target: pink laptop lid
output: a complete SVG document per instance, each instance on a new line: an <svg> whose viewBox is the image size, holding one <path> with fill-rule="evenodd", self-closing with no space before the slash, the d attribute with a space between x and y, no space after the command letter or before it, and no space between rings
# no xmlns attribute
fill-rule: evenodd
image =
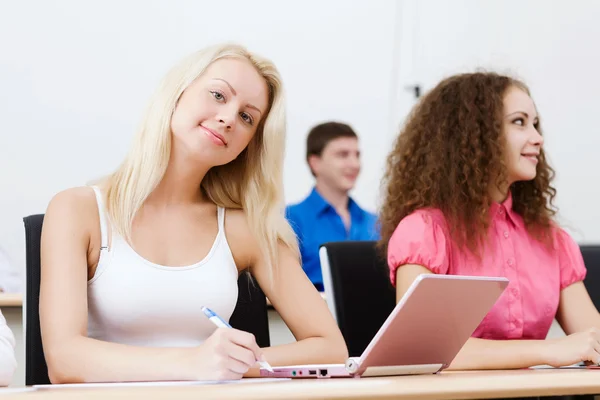
<svg viewBox="0 0 600 400"><path fill-rule="evenodd" d="M360 358L358 374L364 372L367 367L374 366L380 367L391 366L435 364L442 364L442 369L448 366L506 288L509 280L505 278L423 274L416 279L381 327Z"/></svg>

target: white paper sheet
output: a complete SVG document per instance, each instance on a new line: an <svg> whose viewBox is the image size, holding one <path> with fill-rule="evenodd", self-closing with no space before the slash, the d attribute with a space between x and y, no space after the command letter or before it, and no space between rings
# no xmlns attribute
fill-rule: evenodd
<svg viewBox="0 0 600 400"><path fill-rule="evenodd" d="M34 385L33 388L38 389L52 389L75 388L93 388L116 387L145 387L168 386L183 386L204 385L227 384L236 384L259 383L292 380L289 378L245 378L238 380L212 381L167 381L145 382L129 382L107 383L87 383L65 384Z"/></svg>
<svg viewBox="0 0 600 400"><path fill-rule="evenodd" d="M582 364L573 364L573 365L558 367L554 367L547 365L539 365L530 367L530 369L588 369L588 367Z"/></svg>

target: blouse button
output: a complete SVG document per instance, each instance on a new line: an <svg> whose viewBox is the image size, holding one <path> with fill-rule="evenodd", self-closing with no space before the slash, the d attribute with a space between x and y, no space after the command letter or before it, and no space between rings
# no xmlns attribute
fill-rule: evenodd
<svg viewBox="0 0 600 400"><path fill-rule="evenodd" d="M507 237L508 239L509 235L508 231L504 231L503 235L506 239Z"/></svg>
<svg viewBox="0 0 600 400"><path fill-rule="evenodd" d="M514 262L513 258L509 258L507 261L507 263L509 266L513 266Z"/></svg>

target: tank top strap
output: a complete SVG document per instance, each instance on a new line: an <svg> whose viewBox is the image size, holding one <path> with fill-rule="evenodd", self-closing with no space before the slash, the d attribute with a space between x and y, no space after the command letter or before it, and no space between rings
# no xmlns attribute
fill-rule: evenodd
<svg viewBox="0 0 600 400"><path fill-rule="evenodd" d="M108 237L106 217L106 212L104 204L103 196L100 190L97 186L92 186L95 193L99 214L100 223L101 239L101 250L108 250Z"/></svg>
<svg viewBox="0 0 600 400"><path fill-rule="evenodd" d="M220 234L224 234L225 233L224 228L225 212L225 208L219 206L217 207L218 213L218 229Z"/></svg>

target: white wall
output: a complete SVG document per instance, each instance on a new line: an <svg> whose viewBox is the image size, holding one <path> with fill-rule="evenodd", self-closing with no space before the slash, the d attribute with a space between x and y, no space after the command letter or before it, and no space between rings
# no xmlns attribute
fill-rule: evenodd
<svg viewBox="0 0 600 400"><path fill-rule="evenodd" d="M600 217L595 203L600 199L597 112L600 89L600 55L598 51L600 2L593 0L487 0L359 0L253 1L124 1L30 0L0 4L0 151L0 244L19 267L24 266L23 216L44 211L51 196L62 189L80 184L111 171L124 156L144 105L161 75L180 57L200 47L223 40L236 40L273 59L281 70L288 93L288 144L285 167L286 197L289 202L301 200L313 183L304 161L305 136L311 125L333 118L351 123L361 136L364 169L353 196L366 207L374 210L378 204L379 184L384 160L398 127L415 101L405 86L419 82L425 90L450 73L484 67L513 73L529 83L543 119L547 148L558 175L560 217L579 241L600 242Z"/></svg>
<svg viewBox="0 0 600 400"><path fill-rule="evenodd" d="M22 216L44 212L51 195L66 188L81 185L112 170L124 156L143 108L160 77L179 58L200 47L224 40L237 41L271 58L278 65L287 86L289 135L285 166L286 196L289 201L299 201L310 189L313 181L304 163L305 135L311 126L324 120L335 119L350 122L361 136L365 165L355 195L360 203L374 210L379 175L389 136L391 97L394 93L392 67L396 2L392 0L329 1L307 0L295 2L273 0L233 1L132 0L128 1L31 0L1 3L0 9L0 157L0 244L20 268L25 264Z"/></svg>
<svg viewBox="0 0 600 400"><path fill-rule="evenodd" d="M530 87L539 110L545 135L545 146L551 162L557 172L556 187L558 191L556 203L560 210L559 219L579 242L600 242L600 156L600 127L597 117L599 113L600 73L600 2L595 0L502 0L481 1L477 0L404 0L404 24L412 38L403 49L405 56L398 69L399 93L403 85L416 82L428 90L447 75L480 67L510 74L524 80ZM407 103L400 101L394 106L399 123L406 114Z"/></svg>

